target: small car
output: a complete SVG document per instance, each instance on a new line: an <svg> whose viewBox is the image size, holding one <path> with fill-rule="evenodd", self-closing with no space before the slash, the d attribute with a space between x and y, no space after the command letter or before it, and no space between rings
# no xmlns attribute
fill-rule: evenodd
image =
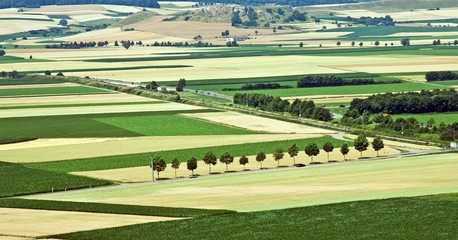
<svg viewBox="0 0 458 240"><path fill-rule="evenodd" d="M189 178L197 178L199 176L197 175L189 175Z"/></svg>
<svg viewBox="0 0 458 240"><path fill-rule="evenodd" d="M294 165L297 167L304 167L307 165L303 164L299 163L299 164Z"/></svg>
<svg viewBox="0 0 458 240"><path fill-rule="evenodd" d="M339 105L340 108L345 108L345 105Z"/></svg>

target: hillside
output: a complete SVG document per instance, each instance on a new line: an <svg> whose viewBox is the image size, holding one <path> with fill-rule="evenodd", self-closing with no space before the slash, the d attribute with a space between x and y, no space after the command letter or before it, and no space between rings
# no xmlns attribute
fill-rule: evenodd
<svg viewBox="0 0 458 240"><path fill-rule="evenodd" d="M380 0L382 1L377 1L361 3L349 4L343 4L331 6L316 6L304 7L304 9L311 10L318 10L322 9L335 10L354 10L365 9L377 12L396 11L403 11L413 9L426 9L445 8L458 7L458 1L454 0Z"/></svg>
<svg viewBox="0 0 458 240"><path fill-rule="evenodd" d="M187 21L211 23L229 23L233 26L264 27L268 28L272 24L296 22L304 22L308 20L307 14L294 10L290 6L274 7L236 7L222 6L218 5L199 9L194 11L189 11L168 20L175 21Z"/></svg>

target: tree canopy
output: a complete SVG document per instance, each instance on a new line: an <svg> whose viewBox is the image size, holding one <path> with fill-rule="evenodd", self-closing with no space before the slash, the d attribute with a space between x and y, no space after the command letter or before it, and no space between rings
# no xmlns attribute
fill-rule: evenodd
<svg viewBox="0 0 458 240"><path fill-rule="evenodd" d="M313 156L317 156L318 155L320 151L316 143L310 143L310 144L306 146L305 151L306 154L310 157L311 157L311 161L313 164Z"/></svg>
<svg viewBox="0 0 458 240"><path fill-rule="evenodd" d="M266 158L266 156L263 152L259 152L256 157L256 161L260 163L260 167L262 170L262 160L263 162Z"/></svg>
<svg viewBox="0 0 458 240"><path fill-rule="evenodd" d="M356 150L360 151L361 155L361 159L362 157L362 152L367 150L367 148L369 145L369 143L365 135L364 134L360 134L354 141L354 146Z"/></svg>

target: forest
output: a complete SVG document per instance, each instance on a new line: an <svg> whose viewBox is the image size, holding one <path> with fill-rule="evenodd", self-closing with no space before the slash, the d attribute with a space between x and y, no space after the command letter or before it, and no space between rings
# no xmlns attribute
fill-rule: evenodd
<svg viewBox="0 0 458 240"><path fill-rule="evenodd" d="M308 76L297 81L297 88L320 87L334 86L357 85L367 85L376 84L401 83L401 80L385 81L379 81L377 82L372 79L358 79L360 78L352 79L344 79L340 77L332 76L316 76Z"/></svg>
<svg viewBox="0 0 458 240"><path fill-rule="evenodd" d="M92 4L109 4L118 5L135 6L156 8L160 7L156 0L0 0L0 8L19 8L23 7L32 8L39 8L40 6L51 5L69 5Z"/></svg>

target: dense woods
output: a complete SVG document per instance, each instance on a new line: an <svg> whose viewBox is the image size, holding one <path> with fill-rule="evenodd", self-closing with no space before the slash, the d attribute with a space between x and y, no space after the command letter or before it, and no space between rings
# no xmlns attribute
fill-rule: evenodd
<svg viewBox="0 0 458 240"><path fill-rule="evenodd" d="M283 85L283 86L278 83L269 83L263 84L265 83L261 83L253 84L249 83L244 85L240 88L223 88L222 91L228 91L247 90L255 90L272 89L291 88L293 87L288 85Z"/></svg>
<svg viewBox="0 0 458 240"><path fill-rule="evenodd" d="M433 81L440 81L453 80L457 80L458 78L458 74L454 73L450 71L443 71L435 72L437 71L434 71L426 73L425 77L428 82Z"/></svg>
<svg viewBox="0 0 458 240"><path fill-rule="evenodd" d="M0 3L0 8L17 8L19 7L38 8L41 6L50 5L69 5L90 4L108 4L119 5L134 6L147 7L158 8L160 7L156 0L2 0Z"/></svg>
<svg viewBox="0 0 458 240"><path fill-rule="evenodd" d="M445 112L458 111L458 96L455 89L446 89L442 90L437 90L416 92L396 93L389 93L373 95L366 99L354 99L351 103L349 110L346 114L347 116L360 115L366 112L373 114L378 113L398 114L407 113L418 113L441 112Z"/></svg>
<svg viewBox="0 0 458 240"><path fill-rule="evenodd" d="M262 110L267 110L275 112L288 112L294 115L307 118L310 118L322 121L331 121L332 117L328 109L316 107L313 101L303 101L296 99L292 104L287 100L283 100L279 97L274 97L259 93L250 93L246 94L236 93L233 98L234 103L253 107L258 108Z"/></svg>
<svg viewBox="0 0 458 240"><path fill-rule="evenodd" d="M372 79L358 79L360 78L352 79L344 79L340 77L332 76L308 76L297 81L297 88L319 87L333 86L356 85L365 85L376 84L397 83L401 83L401 81L399 80L390 81L388 82L384 81L376 82Z"/></svg>
<svg viewBox="0 0 458 240"><path fill-rule="evenodd" d="M367 26L371 25L382 26L394 26L394 20L388 15L384 17L376 17L372 18L372 17L365 16L358 18L353 18L349 16L344 20L351 22L352 22L356 24L363 24Z"/></svg>

